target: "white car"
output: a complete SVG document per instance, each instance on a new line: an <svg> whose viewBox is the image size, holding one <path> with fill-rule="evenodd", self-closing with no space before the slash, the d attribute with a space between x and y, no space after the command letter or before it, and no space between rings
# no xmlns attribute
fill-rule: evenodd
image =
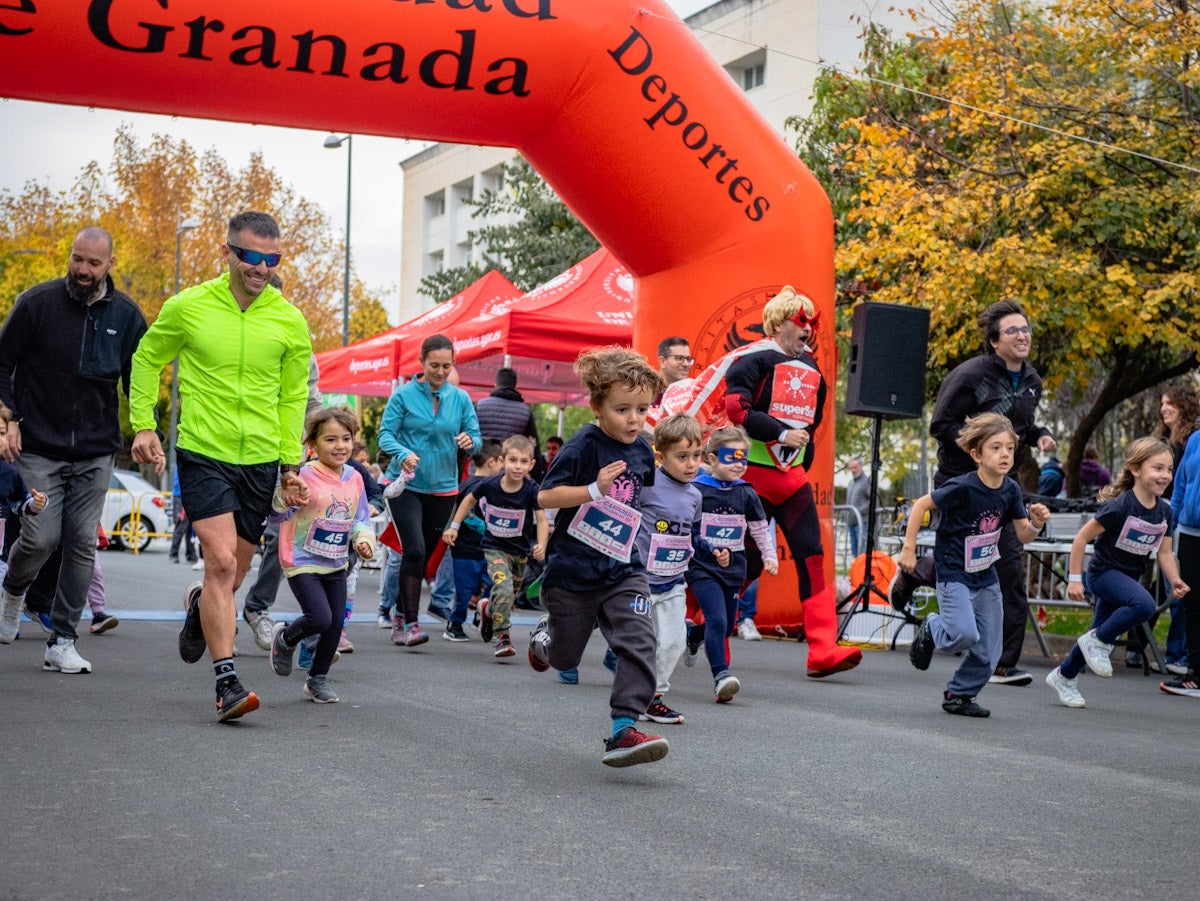
<svg viewBox="0 0 1200 901"><path fill-rule="evenodd" d="M160 491L139 475L131 471L114 470L106 498L101 524L113 547L120 549L136 547L140 551L146 549L152 539L152 533L167 534L171 533L170 496ZM132 533L133 513L136 505L140 515L136 535Z"/></svg>

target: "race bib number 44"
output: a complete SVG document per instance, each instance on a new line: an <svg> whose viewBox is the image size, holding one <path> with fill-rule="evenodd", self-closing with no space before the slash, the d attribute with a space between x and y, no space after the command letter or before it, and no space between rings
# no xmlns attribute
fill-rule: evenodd
<svg viewBox="0 0 1200 901"><path fill-rule="evenodd" d="M640 513L608 497L604 497L600 500L587 503L580 507L568 528L568 534L588 546L614 559L628 564L631 559L631 552L641 519Z"/></svg>

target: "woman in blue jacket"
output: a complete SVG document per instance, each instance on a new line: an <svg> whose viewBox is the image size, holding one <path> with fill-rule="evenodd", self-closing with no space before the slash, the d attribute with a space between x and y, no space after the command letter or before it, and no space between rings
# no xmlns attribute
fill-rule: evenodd
<svg viewBox="0 0 1200 901"><path fill-rule="evenodd" d="M1159 689L1170 694L1200 698L1200 684L1197 677L1197 664L1200 660L1200 654L1194 649L1200 649L1200 431L1194 431L1188 439L1175 476L1171 497L1171 504L1177 527L1178 540L1176 546L1181 580L1195 588L1181 598L1185 618L1189 659L1187 672L1161 684Z"/></svg>
<svg viewBox="0 0 1200 901"><path fill-rule="evenodd" d="M459 485L459 452L473 453L481 448L481 438L475 411L467 393L449 382L454 363L453 346L448 337L438 334L425 339L421 347L422 375L396 388L388 402L380 425L379 448L392 457L386 477L407 482L402 493L385 492L389 511L403 549L392 641L410 647L429 640L418 621L420 589L429 557L454 509Z"/></svg>

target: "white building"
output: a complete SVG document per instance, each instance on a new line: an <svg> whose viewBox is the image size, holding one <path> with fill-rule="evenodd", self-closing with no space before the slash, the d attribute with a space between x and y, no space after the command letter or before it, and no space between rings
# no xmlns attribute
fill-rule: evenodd
<svg viewBox="0 0 1200 901"><path fill-rule="evenodd" d="M772 125L782 133L788 117L807 114L811 106L810 89L821 66L833 64L850 70L857 64L863 29L867 21L876 21L900 33L911 29L911 21L883 0L720 0L685 19L694 34ZM407 321L433 305L417 291L422 278L441 269L463 265L481 257L466 235L479 226L467 201L501 185L500 165L516 157L513 149L437 143L401 163L404 173L400 293L400 320Z"/></svg>

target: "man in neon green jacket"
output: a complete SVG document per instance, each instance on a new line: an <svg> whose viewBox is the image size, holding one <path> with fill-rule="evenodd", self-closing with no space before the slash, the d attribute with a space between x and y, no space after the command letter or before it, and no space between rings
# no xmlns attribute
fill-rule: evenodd
<svg viewBox="0 0 1200 901"><path fill-rule="evenodd" d="M232 657L236 618L234 595L246 573L261 536L278 475L287 504L307 503L307 490L298 475L312 341L304 317L268 280L280 261L278 224L266 213L245 212L231 218L224 248L229 273L170 297L133 355L129 418L136 433L132 448L134 461L155 464L161 474L166 460L155 427L154 409L162 368L179 356L179 393L183 400L176 453L183 502L200 542L205 561L204 580L190 587L185 599L186 619L178 641L184 662L197 662L209 648L215 668L218 719L225 722L257 709L260 700L237 679Z"/></svg>

